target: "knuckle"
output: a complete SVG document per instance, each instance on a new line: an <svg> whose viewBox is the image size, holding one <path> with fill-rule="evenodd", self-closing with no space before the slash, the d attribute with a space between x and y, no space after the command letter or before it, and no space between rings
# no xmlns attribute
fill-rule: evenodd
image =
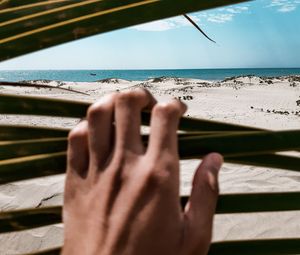
<svg viewBox="0 0 300 255"><path fill-rule="evenodd" d="M177 99L173 99L171 103L172 104L174 104L174 107L178 108L178 110L180 113L180 115L184 114L184 113L187 109L187 105L181 101Z"/></svg>
<svg viewBox="0 0 300 255"><path fill-rule="evenodd" d="M93 104L93 105L89 107L87 114L87 118L89 122L91 121L93 122L101 116L105 111L103 105L97 104Z"/></svg>
<svg viewBox="0 0 300 255"><path fill-rule="evenodd" d="M156 188L157 189L162 190L167 187L168 179L166 176L161 173L157 173L153 174L151 178L150 178L148 182L151 186L152 187Z"/></svg>
<svg viewBox="0 0 300 255"><path fill-rule="evenodd" d="M146 99L150 98L150 94L146 89L140 88L139 88L132 90L123 92L118 95L117 102L118 104L132 105L142 105L145 101L149 101Z"/></svg>
<svg viewBox="0 0 300 255"><path fill-rule="evenodd" d="M168 183L169 183L172 177L172 170L174 170L174 163L172 162L164 162L164 164L158 164L160 166L158 169L157 163L158 162L155 162L151 165L153 166L148 166L148 168L144 171L145 175L146 182L151 186L154 187L158 187L162 188L163 187Z"/></svg>
<svg viewBox="0 0 300 255"><path fill-rule="evenodd" d="M80 143L87 138L87 126L86 121L82 121L84 122L79 123L75 128L70 131L68 136L68 140L71 145Z"/></svg>
<svg viewBox="0 0 300 255"><path fill-rule="evenodd" d="M149 91L144 88L137 88L133 91L137 96L144 97L150 95Z"/></svg>
<svg viewBox="0 0 300 255"><path fill-rule="evenodd" d="M111 95L105 97L99 101L95 103L88 108L87 115L88 120L91 121L98 119L102 115L107 112L113 111L112 110L114 104L114 100L116 96L115 94L111 94Z"/></svg>
<svg viewBox="0 0 300 255"><path fill-rule="evenodd" d="M135 91L125 91L121 93L118 96L117 101L119 102L123 102L121 103L126 102L124 103L133 102L131 101L136 100L137 96Z"/></svg>
<svg viewBox="0 0 300 255"><path fill-rule="evenodd" d="M156 170L149 171L149 173L147 176L147 182L150 186L158 188L162 188L166 187L166 184L170 182L171 176L170 172L164 169L154 169Z"/></svg>
<svg viewBox="0 0 300 255"><path fill-rule="evenodd" d="M170 118L178 118L180 114L179 108L175 105L172 103L169 103L165 104L158 104L154 107L153 112L154 114L165 117Z"/></svg>

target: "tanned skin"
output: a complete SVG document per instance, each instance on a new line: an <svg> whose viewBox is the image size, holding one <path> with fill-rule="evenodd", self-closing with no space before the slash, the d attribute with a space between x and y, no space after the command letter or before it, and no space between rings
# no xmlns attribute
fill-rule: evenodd
<svg viewBox="0 0 300 255"><path fill-rule="evenodd" d="M186 110L186 106L176 99L168 103L157 103L151 94L147 90L139 89L131 91L114 94L105 97L88 109L86 120L82 122L70 132L67 156L67 169L63 213L63 217L65 229L63 255L206 255L211 242L213 218L216 206L218 194L218 173L222 163L222 158L218 153L213 153L206 156L196 171L193 183L191 196L186 208L182 209L180 205L179 190L179 160L176 133L180 118ZM140 131L142 110L151 110L150 140L147 149L142 143Z"/></svg>

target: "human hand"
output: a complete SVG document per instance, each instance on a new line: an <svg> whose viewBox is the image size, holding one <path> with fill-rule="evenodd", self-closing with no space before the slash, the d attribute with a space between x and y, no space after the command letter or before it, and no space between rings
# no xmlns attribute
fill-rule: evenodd
<svg viewBox="0 0 300 255"><path fill-rule="evenodd" d="M205 255L208 251L211 240L213 219L218 195L218 173L222 163L222 157L215 153L206 156L197 170L194 178L191 196L186 208L182 209L179 200L179 163L177 143L177 131L179 120L187 108L183 103L174 100L166 104L157 103L149 92L141 89L107 96L90 107L87 114L87 120L82 122L70 132L67 159L67 170L63 214L65 233L63 255L149 255ZM151 110L150 137L148 147L144 147L140 136L141 112L144 108Z"/></svg>

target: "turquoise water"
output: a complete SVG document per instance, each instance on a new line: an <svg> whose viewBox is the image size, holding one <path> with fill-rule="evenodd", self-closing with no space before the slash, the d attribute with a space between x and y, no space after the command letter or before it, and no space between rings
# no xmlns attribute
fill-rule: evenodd
<svg viewBox="0 0 300 255"><path fill-rule="evenodd" d="M109 78L116 78L128 80L138 80L143 81L152 78L165 76L170 77L191 78L209 80L222 80L229 77L244 75L252 75L268 77L291 75L300 75L300 68L254 68L252 69L195 69L161 70L48 70L38 71L40 70L32 71L0 71L0 81L14 81L37 80L55 80L64 81L85 82L89 82Z"/></svg>

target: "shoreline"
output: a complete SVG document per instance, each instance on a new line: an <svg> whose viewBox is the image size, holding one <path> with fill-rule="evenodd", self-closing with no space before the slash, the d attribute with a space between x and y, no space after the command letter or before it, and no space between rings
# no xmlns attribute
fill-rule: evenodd
<svg viewBox="0 0 300 255"><path fill-rule="evenodd" d="M270 77L287 76L300 75L300 68L233 68L229 69L223 68L217 69L155 69L145 70L141 69L137 70L132 69L130 70L95 70L91 69L81 70L14 70L0 71L0 81L15 81L15 82L23 80L55 80L64 81L87 82L91 82L102 79L117 78L133 81L139 80L144 81L155 78L164 77L178 77L190 79L198 79L214 81L215 80L221 81L227 78L239 76L249 76L253 75L263 77Z"/></svg>
<svg viewBox="0 0 300 255"><path fill-rule="evenodd" d="M233 76L227 77L223 79L218 79L212 80L206 79L192 78L172 76L166 76L152 77L148 79L144 80L136 80L124 79L115 77L111 77L97 80L89 81L72 81L53 79L26 79L18 81L0 80L0 83L27 83L36 84L40 83L45 85L51 83L56 83L56 86L60 86L69 84L98 83L117 83L128 82L151 83L158 83L168 81L173 81L178 83L187 82L185 83L192 82L196 82L219 83L225 83L230 81L240 83L246 83L247 78L250 81L247 83L257 83L256 79L259 80L261 84L266 83L271 84L277 81L296 82L300 82L300 74L298 75L269 76L244 75Z"/></svg>
<svg viewBox="0 0 300 255"><path fill-rule="evenodd" d="M290 82L300 82L300 75L291 75L271 76L267 76L245 75L241 75L226 77L223 79L207 79L191 78L185 77L169 76L165 76L151 77L145 80L136 80L124 79L116 77L112 77L91 81L72 81L52 79L27 79L14 82L25 83L41 83L45 84L55 82L59 85L63 85L69 83L110 83L131 82L151 82L156 83L165 81L169 80L180 81L199 81L211 83L223 83L225 82L238 80L241 82L245 82L240 79L250 79L250 83L252 79L260 79L261 83L270 81L275 80L280 80L282 81L287 80ZM0 82L13 82L15 81L10 81L1 79Z"/></svg>

